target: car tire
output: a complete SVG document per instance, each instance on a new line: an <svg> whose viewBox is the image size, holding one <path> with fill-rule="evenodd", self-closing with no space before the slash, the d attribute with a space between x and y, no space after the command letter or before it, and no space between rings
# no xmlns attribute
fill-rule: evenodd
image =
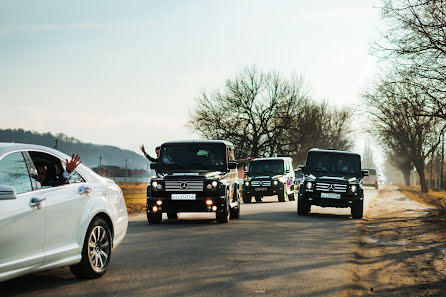
<svg viewBox="0 0 446 297"><path fill-rule="evenodd" d="M110 228L105 220L101 217L95 217L90 224L85 235L82 251L82 260L77 264L69 266L71 271L77 278L82 278L93 279L98 278L104 275L110 263L112 252L112 237Z"/></svg>
<svg viewBox="0 0 446 297"><path fill-rule="evenodd" d="M293 189L293 193L289 195L288 196L288 200L291 201L295 201L295 196L296 194L294 190Z"/></svg>
<svg viewBox="0 0 446 297"><path fill-rule="evenodd" d="M252 199L252 196L243 195L243 196L242 198L244 203L251 203Z"/></svg>
<svg viewBox="0 0 446 297"><path fill-rule="evenodd" d="M354 202L351 207L351 214L353 219L362 219L363 217L363 200L362 200L358 202Z"/></svg>
<svg viewBox="0 0 446 297"><path fill-rule="evenodd" d="M225 204L222 211L220 211L218 210L216 214L216 219L217 223L228 223L230 218L230 207L228 199L226 199Z"/></svg>
<svg viewBox="0 0 446 297"><path fill-rule="evenodd" d="M300 215L307 215L311 210L311 205L307 203L305 203L303 199L299 197L298 199L297 208L297 214Z"/></svg>
<svg viewBox="0 0 446 297"><path fill-rule="evenodd" d="M284 188L282 192L278 194L278 201L281 202L285 202L285 197L287 196L286 192L286 188L284 185Z"/></svg>
<svg viewBox="0 0 446 297"><path fill-rule="evenodd" d="M258 202L262 202L262 198L264 197L261 196L255 196L255 201Z"/></svg>
<svg viewBox="0 0 446 297"><path fill-rule="evenodd" d="M175 212L167 212L167 215L168 219L173 220L178 219L179 217L179 213Z"/></svg>
<svg viewBox="0 0 446 297"><path fill-rule="evenodd" d="M151 225L156 224L160 224L162 220L162 213L155 213L151 212L147 214L147 219L149 224Z"/></svg>
<svg viewBox="0 0 446 297"><path fill-rule="evenodd" d="M240 216L240 200L238 200L237 203L237 207L233 208L231 208L230 213L230 219L238 219Z"/></svg>

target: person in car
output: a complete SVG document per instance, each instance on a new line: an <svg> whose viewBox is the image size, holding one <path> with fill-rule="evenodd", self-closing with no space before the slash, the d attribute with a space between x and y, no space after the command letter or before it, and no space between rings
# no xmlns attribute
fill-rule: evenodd
<svg viewBox="0 0 446 297"><path fill-rule="evenodd" d="M155 152L157 157L155 158L152 157L146 153L144 145L141 145L140 148L143 153L147 159L151 161L152 162L157 162L159 157L160 151L160 146L158 146L155 148Z"/></svg>
<svg viewBox="0 0 446 297"><path fill-rule="evenodd" d="M77 167L81 163L79 154L75 156L73 153L70 161L66 160L66 168L61 177L53 176L48 176L48 170L47 166L43 163L36 163L35 165L38 175L38 180L42 186L47 186L52 187L61 185L67 183L68 179L70 178L71 174Z"/></svg>

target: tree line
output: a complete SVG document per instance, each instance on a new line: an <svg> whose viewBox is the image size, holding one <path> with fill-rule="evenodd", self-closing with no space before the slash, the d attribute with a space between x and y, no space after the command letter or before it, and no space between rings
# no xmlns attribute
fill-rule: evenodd
<svg viewBox="0 0 446 297"><path fill-rule="evenodd" d="M207 139L222 139L230 141L236 146L239 157L255 157L288 156L292 157L295 164L302 164L305 160L307 151L312 148L349 149L352 145L349 135L352 131L350 123L352 114L345 108L337 108L329 106L327 102L319 102L313 99L306 88L304 79L300 76L286 78L275 72L264 72L253 65L245 68L233 78L226 79L223 89L204 92L196 99L196 108L192 113L188 124L191 129Z"/></svg>
<svg viewBox="0 0 446 297"><path fill-rule="evenodd" d="M428 192L428 186L425 175L427 159L432 159L438 152L446 126L446 0L383 0L381 15L386 27L382 33L382 39L374 43L371 50L380 60L383 69L382 73L364 93L363 97L371 125L369 132L380 140L384 148L388 160L403 173L407 185L411 184L409 179L411 170L415 168L419 176L422 192Z"/></svg>

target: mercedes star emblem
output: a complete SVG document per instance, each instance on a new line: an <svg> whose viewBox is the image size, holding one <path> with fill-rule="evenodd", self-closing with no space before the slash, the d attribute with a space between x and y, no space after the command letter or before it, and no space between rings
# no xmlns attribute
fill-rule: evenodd
<svg viewBox="0 0 446 297"><path fill-rule="evenodd" d="M180 188L183 190L187 190L188 189L188 185L187 182L183 182L180 184Z"/></svg>

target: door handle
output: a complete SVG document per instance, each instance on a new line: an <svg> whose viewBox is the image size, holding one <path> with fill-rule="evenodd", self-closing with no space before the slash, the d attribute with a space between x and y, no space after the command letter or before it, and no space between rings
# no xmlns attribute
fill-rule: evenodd
<svg viewBox="0 0 446 297"><path fill-rule="evenodd" d="M35 197L31 199L29 205L31 207L35 207L36 205L37 209L41 209L42 208L41 203L43 201L47 199L45 198L35 198Z"/></svg>
<svg viewBox="0 0 446 297"><path fill-rule="evenodd" d="M83 185L79 187L78 190L79 194L87 194L91 192L91 188L87 186L83 186Z"/></svg>

